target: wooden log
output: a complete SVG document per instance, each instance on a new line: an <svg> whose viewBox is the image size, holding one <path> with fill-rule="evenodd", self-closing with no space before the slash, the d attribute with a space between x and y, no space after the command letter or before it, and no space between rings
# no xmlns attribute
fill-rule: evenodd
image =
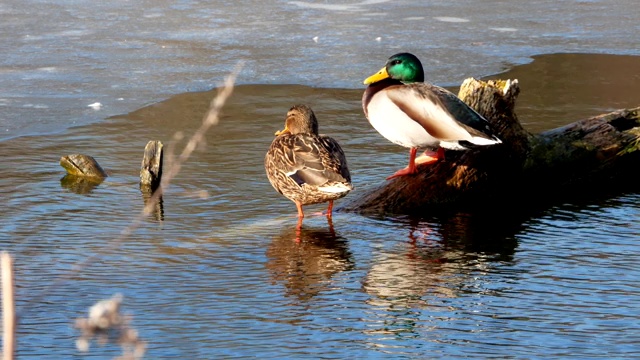
<svg viewBox="0 0 640 360"><path fill-rule="evenodd" d="M623 109L585 119L559 128L544 132L533 138L531 142L531 149L523 168L523 179L526 184L534 184L546 191L555 192L584 187L597 182L604 184L614 181L619 184L637 182L637 170L640 163L640 107L630 109Z"/></svg>
<svg viewBox="0 0 640 360"><path fill-rule="evenodd" d="M154 193L160 185L162 176L163 164L163 142L155 140L147 143L145 147L140 173L140 188L147 213L153 215L156 220L160 221L164 220L163 200L162 195L154 196Z"/></svg>
<svg viewBox="0 0 640 360"><path fill-rule="evenodd" d="M485 82L467 78L460 88L459 97L486 118L503 142L499 145L483 147L465 151L446 151L445 160L429 166L419 167L417 175L395 178L363 193L358 197L349 197L339 210L375 214L391 213L404 214L414 214L449 208L453 209L481 206L490 203L520 199L549 196L565 191L587 181L619 178L636 169L640 163L640 108L618 111L573 123L567 126L535 135L529 134L518 121L514 108L519 89L517 80L492 80Z"/></svg>
<svg viewBox="0 0 640 360"><path fill-rule="evenodd" d="M81 154L74 154L70 155L64 156L60 158L60 164L70 175L103 179L107 177L107 173L103 170L94 158L90 156Z"/></svg>
<svg viewBox="0 0 640 360"><path fill-rule="evenodd" d="M150 187L152 193L159 185L162 177L163 155L163 143L160 141L154 140L156 141L149 141L145 147L143 159L141 164L140 177L140 185Z"/></svg>

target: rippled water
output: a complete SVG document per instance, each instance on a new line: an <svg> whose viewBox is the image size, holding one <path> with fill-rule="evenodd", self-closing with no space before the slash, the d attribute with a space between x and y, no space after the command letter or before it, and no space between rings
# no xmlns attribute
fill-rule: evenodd
<svg viewBox="0 0 640 360"><path fill-rule="evenodd" d="M454 84L467 75L489 74L538 52L598 50L602 52L639 55L630 44L637 16L620 2L586 1L567 2L580 11L565 13L567 3L497 4L514 16L494 15L491 6L368 1L348 5L326 2L255 2L247 16L235 5L215 6L205 2L103 3L89 7L78 1L0 3L1 27L11 50L0 66L0 119L7 133L0 145L0 245L15 256L19 324L18 345L20 358L76 358L74 319L83 316L92 303L120 291L125 297L124 308L148 346L147 358L559 358L636 358L640 356L640 299L639 240L640 195L636 189L558 200L543 208L489 209L484 213L448 213L435 216L366 217L339 211L330 224L323 216L309 216L297 231L294 205L273 191L264 174L263 156L292 103L311 104L320 119L320 129L338 139L348 156L356 191L374 186L406 162L406 151L384 140L365 121L360 108L361 81L403 44L433 59L433 79ZM637 56L562 54L536 57L533 62L495 77L520 79L522 90L517 109L521 121L534 133L617 108L639 106L640 62ZM145 143L156 138L169 145L177 131L189 136L197 127L215 91L208 91L241 57L248 61L219 125L207 133L207 145L195 153L164 196L162 206L117 246L113 246L146 202L138 187L138 172ZM91 154L111 175L101 184L67 182L58 163L60 156L75 153ZM425 43L409 34L425 30L375 20L389 16L424 25L439 35ZM93 345L86 358L109 358L119 355L119 347ZM593 27L611 17L622 25ZM289 45L298 41L309 46L295 53ZM99 112L85 107L96 100L104 104ZM357 54L354 67L344 67L353 54ZM90 258L81 270L72 269ZM490 25L479 18L494 18Z"/></svg>
<svg viewBox="0 0 640 360"><path fill-rule="evenodd" d="M263 173L262 158L275 129L281 128L285 110L293 95L300 102L314 103L323 131L334 134L348 153L356 188L373 186L405 160L406 152L384 142L372 129L363 126L358 99L361 91L266 85L238 87L220 125L207 134L207 147L195 154L164 197L162 211L149 218L115 250L108 246L139 212L145 202L137 186L137 170L146 140L159 138L168 142L176 131L193 132L215 91L184 94L97 125L78 127L58 136L23 137L0 143L5 177L0 178L0 191L6 200L2 223L3 245L16 256L20 324L19 347L23 357L68 357L75 352L72 319L83 315L90 303L119 291L125 295L125 309L134 315L134 324L149 343L150 358L284 357L333 358L356 357L539 357L637 355L640 274L637 269L639 194L630 193L528 210L494 209L486 214L448 214L425 218L369 218L338 212L330 225L321 215L307 218L301 231L296 230L295 207L272 190ZM112 174L102 185L81 187L64 182L58 156L75 152L92 154ZM71 272L72 266L97 252L98 257L81 271ZM94 348L90 355L100 357L117 355L117 348Z"/></svg>

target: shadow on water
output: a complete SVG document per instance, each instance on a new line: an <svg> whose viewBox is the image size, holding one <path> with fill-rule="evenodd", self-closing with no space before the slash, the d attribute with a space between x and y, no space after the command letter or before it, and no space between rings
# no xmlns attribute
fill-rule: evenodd
<svg viewBox="0 0 640 360"><path fill-rule="evenodd" d="M523 230L523 224L528 218L525 214L503 211L470 212L463 212L437 217L439 226L437 231L445 248L460 250L468 253L489 255L493 260L511 261L517 245L516 234Z"/></svg>
<svg viewBox="0 0 640 360"><path fill-rule="evenodd" d="M438 238L440 249L451 251L458 255L448 258L462 261L475 260L480 255L483 261L512 261L518 245L517 235L528 232L531 222L559 209L569 209L575 211L582 209L605 208L619 205L618 199L623 199L640 191L640 186L636 183L623 182L618 186L601 187L596 190L585 187L578 187L562 194L552 194L548 197L535 198L524 196L520 199L506 199L502 201L468 208L463 211L447 209L439 209L418 215L400 217L394 220L404 224L408 230L407 241L419 247L429 242L429 238ZM432 225L427 228L425 224ZM462 258L456 257L463 254Z"/></svg>
<svg viewBox="0 0 640 360"><path fill-rule="evenodd" d="M286 228L271 240L266 253L268 259L266 266L275 282L283 282L286 289L286 295L296 297L302 301L306 301L323 291L327 290L329 280L338 273L350 270L354 267L354 259L348 247L348 240L336 232L330 219L326 227L303 228L293 227Z"/></svg>
<svg viewBox="0 0 640 360"><path fill-rule="evenodd" d="M423 256L438 262L457 262L464 263L470 261L512 261L518 244L517 239L517 234L526 229L526 222L530 217L520 212L494 211L486 212L459 212L441 213L437 215L415 216L408 216L394 219L404 230L403 242L409 247L421 252Z"/></svg>

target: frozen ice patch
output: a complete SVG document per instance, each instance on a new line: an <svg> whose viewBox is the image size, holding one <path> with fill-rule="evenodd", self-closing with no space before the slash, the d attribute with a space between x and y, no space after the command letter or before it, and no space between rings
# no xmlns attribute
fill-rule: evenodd
<svg viewBox="0 0 640 360"><path fill-rule="evenodd" d="M44 104L40 104L26 103L21 106L24 108L42 109L47 109L50 107Z"/></svg>
<svg viewBox="0 0 640 360"><path fill-rule="evenodd" d="M303 8L318 9L337 11L351 11L356 10L358 8L350 5L330 4L318 4L299 1L293 1L289 3Z"/></svg>
<svg viewBox="0 0 640 360"><path fill-rule="evenodd" d="M434 17L434 19L440 21L444 22L457 23L465 23L470 21L469 19L454 17Z"/></svg>
<svg viewBox="0 0 640 360"><path fill-rule="evenodd" d="M339 2L336 4L329 4L325 3L321 4L309 2L299 1L290 1L289 3L303 8L318 9L336 11L363 11L362 7L369 5L383 3L391 1L389 0L366 0L350 4L340 4Z"/></svg>
<svg viewBox="0 0 640 360"><path fill-rule="evenodd" d="M514 32L519 31L515 28L503 27L490 27L489 29L500 32Z"/></svg>
<svg viewBox="0 0 640 360"><path fill-rule="evenodd" d="M143 14L144 19L145 18L149 18L149 19L153 18L157 18L165 16L164 15L164 14L160 12L153 12L151 13L147 13Z"/></svg>

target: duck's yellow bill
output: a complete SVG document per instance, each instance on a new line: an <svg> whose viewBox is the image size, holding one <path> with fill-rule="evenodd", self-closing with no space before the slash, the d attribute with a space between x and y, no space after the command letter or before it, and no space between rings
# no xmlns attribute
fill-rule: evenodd
<svg viewBox="0 0 640 360"><path fill-rule="evenodd" d="M285 128L283 130L277 131L275 133L276 136L289 132L289 130L285 125Z"/></svg>
<svg viewBox="0 0 640 360"><path fill-rule="evenodd" d="M387 78L389 77L389 75L386 69L386 67L383 67L380 71L369 77L365 79L363 83L366 85L374 83Z"/></svg>

